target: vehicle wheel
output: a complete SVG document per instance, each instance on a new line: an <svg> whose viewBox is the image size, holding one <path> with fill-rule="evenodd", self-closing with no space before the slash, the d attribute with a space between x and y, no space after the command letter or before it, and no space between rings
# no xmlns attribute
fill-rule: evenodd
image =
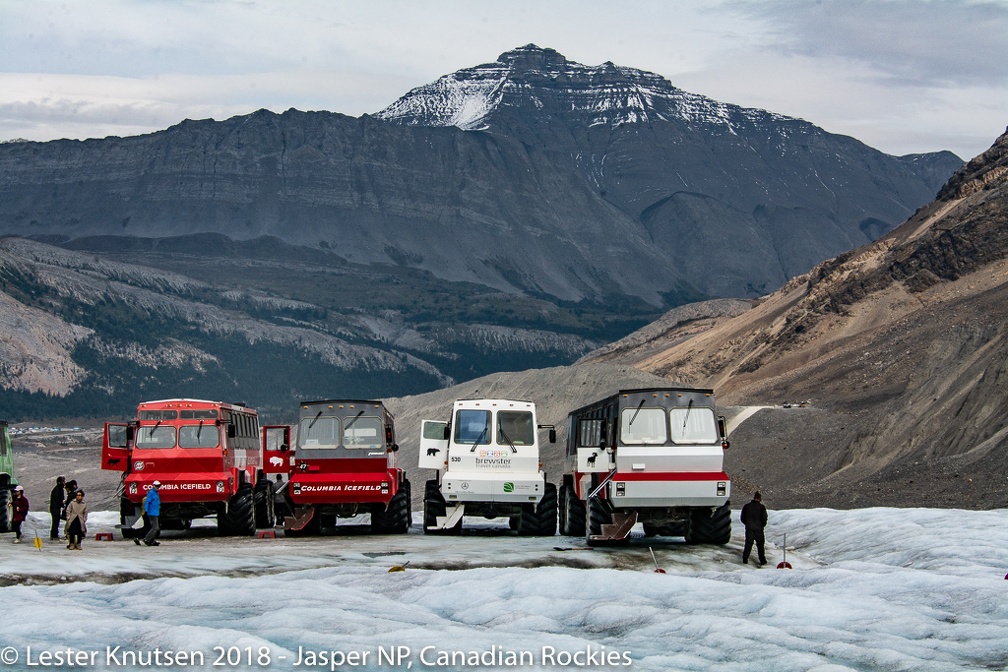
<svg viewBox="0 0 1008 672"><path fill-rule="evenodd" d="M592 540L591 537L602 533L602 525L612 524L612 510L607 500L596 498L589 499L586 508L586 528L586 540L589 545L599 543Z"/></svg>
<svg viewBox="0 0 1008 672"><path fill-rule="evenodd" d="M0 532L8 532L12 530L13 512L13 493L8 487L0 487Z"/></svg>
<svg viewBox="0 0 1008 672"><path fill-rule="evenodd" d="M143 529L134 529L132 526L137 518L135 505L126 497L121 497L120 502L120 530L124 539L130 539L145 536L149 529L146 525L146 521Z"/></svg>
<svg viewBox="0 0 1008 672"><path fill-rule="evenodd" d="M459 534L461 531L461 520L452 528L444 530L436 529L438 516L443 516L447 515L447 507L444 499L436 480L433 479L426 482L424 504L424 534Z"/></svg>
<svg viewBox="0 0 1008 672"><path fill-rule="evenodd" d="M568 485L566 481L561 483L558 494L558 526L561 534L566 535L568 534L567 504L567 496Z"/></svg>
<svg viewBox="0 0 1008 672"><path fill-rule="evenodd" d="M254 496L252 486L246 483L239 486L239 490L231 499L226 513L218 514L218 529L220 535L251 536L255 534Z"/></svg>
<svg viewBox="0 0 1008 672"><path fill-rule="evenodd" d="M566 529L561 532L567 536L578 537L585 536L586 532L585 528L586 514L586 510L585 505L577 496L572 485L568 484L565 497L560 500L559 505L565 513L565 517L567 522Z"/></svg>
<svg viewBox="0 0 1008 672"><path fill-rule="evenodd" d="M686 536L687 543L706 543L724 545L730 541L731 531L731 518L730 503L728 502L712 511L708 509L696 509L691 512L689 525Z"/></svg>
<svg viewBox="0 0 1008 672"><path fill-rule="evenodd" d="M373 512L371 518L371 529L373 533L388 534L403 534L407 532L410 526L409 495L408 481L401 485L396 493L390 500L387 506L380 511Z"/></svg>
<svg viewBox="0 0 1008 672"><path fill-rule="evenodd" d="M523 509L519 525L518 534L525 536L555 536L557 529L557 490L555 485L551 483L546 483L544 489L544 495L534 508Z"/></svg>
<svg viewBox="0 0 1008 672"><path fill-rule="evenodd" d="M267 478L262 478L256 484L253 497L254 501L255 523L256 528L265 529L274 528L276 524L275 503L275 489L273 483Z"/></svg>

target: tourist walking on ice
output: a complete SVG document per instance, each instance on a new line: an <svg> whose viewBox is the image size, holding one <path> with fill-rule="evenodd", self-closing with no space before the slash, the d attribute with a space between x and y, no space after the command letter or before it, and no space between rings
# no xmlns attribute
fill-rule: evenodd
<svg viewBox="0 0 1008 672"><path fill-rule="evenodd" d="M22 535L22 524L26 519L30 507L22 486L18 485L14 488L13 513L12 522L14 531L16 535L14 543L21 543Z"/></svg>
<svg viewBox="0 0 1008 672"><path fill-rule="evenodd" d="M77 490L72 501L68 505L66 509L66 534L68 541L67 549L72 550L82 550L80 545L83 538L87 531L86 526L88 511L84 499L85 494L83 490Z"/></svg>
<svg viewBox="0 0 1008 672"><path fill-rule="evenodd" d="M160 531L159 519L160 511L160 498L158 493L161 483L156 479L147 493L143 502L143 509L149 521L151 528L144 539L144 544L148 546L158 546L159 542L157 541ZM139 542L135 537L133 541L139 545Z"/></svg>

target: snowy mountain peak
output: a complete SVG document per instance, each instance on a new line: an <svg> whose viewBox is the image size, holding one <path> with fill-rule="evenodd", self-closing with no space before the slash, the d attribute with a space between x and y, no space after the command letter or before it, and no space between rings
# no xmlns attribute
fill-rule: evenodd
<svg viewBox="0 0 1008 672"><path fill-rule="evenodd" d="M563 55L551 48L541 48L534 44L529 44L501 54L496 62L507 64L513 71L520 72L532 70L547 71L562 69L568 67L568 61Z"/></svg>
<svg viewBox="0 0 1008 672"><path fill-rule="evenodd" d="M416 88L376 115L382 119L412 126L455 126L465 130L481 130L493 127L496 115L516 115L534 120L546 116L587 126L662 121L728 126L732 130L733 120L765 118L786 119L760 110L748 110L680 90L660 75L632 68L618 66L609 61L597 66L587 66L568 60L556 50L529 44L501 54L495 62L461 70L444 76L432 83Z"/></svg>

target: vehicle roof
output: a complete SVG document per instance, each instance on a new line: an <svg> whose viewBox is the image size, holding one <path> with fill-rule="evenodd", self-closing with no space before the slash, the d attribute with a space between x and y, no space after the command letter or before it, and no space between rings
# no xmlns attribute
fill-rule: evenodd
<svg viewBox="0 0 1008 672"><path fill-rule="evenodd" d="M709 388L693 388L681 386L670 386L668 387L634 388L623 389L611 395L601 398L570 411L567 415L574 415L621 397L628 396L626 397L648 394L661 394L682 393L703 395L707 397L713 397L714 391Z"/></svg>
<svg viewBox="0 0 1008 672"><path fill-rule="evenodd" d="M378 400L352 399L330 399L326 400L300 401L299 406L329 405L338 404L367 404L374 405L379 407L384 405L382 401Z"/></svg>
<svg viewBox="0 0 1008 672"><path fill-rule="evenodd" d="M231 410L242 410L256 414L256 410L241 403L233 403L207 400L183 398L175 398L173 399L165 399L140 402L137 408L150 407L175 407L182 404L199 407L219 407Z"/></svg>
<svg viewBox="0 0 1008 672"><path fill-rule="evenodd" d="M492 406L515 405L523 405L534 408L535 406L534 402L526 400L520 400L493 398L468 398L464 399L457 399L452 406L456 407L463 406L469 407L478 406L482 404L486 404Z"/></svg>

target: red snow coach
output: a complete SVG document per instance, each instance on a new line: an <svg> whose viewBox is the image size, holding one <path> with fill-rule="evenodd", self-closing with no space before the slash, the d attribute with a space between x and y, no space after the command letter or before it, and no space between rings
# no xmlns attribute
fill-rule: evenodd
<svg viewBox="0 0 1008 672"><path fill-rule="evenodd" d="M190 399L173 399L140 403L134 423L105 423L101 465L103 469L123 471L120 510L123 536L129 538L138 532L132 528L142 513L142 501L155 480L160 481L161 529L188 529L194 519L216 515L219 534L225 535L253 535L257 529L275 526L274 487L266 474L287 471L285 458L273 459L273 469L266 463L256 411L243 405Z"/></svg>
<svg viewBox="0 0 1008 672"><path fill-rule="evenodd" d="M284 519L285 533L292 535L318 534L322 527L334 527L337 519L369 512L372 532L390 534L406 533L411 523L411 485L397 462L398 446L395 442L394 417L380 401L356 400L328 400L301 403L296 443L290 462L290 476L283 496L290 513Z"/></svg>

